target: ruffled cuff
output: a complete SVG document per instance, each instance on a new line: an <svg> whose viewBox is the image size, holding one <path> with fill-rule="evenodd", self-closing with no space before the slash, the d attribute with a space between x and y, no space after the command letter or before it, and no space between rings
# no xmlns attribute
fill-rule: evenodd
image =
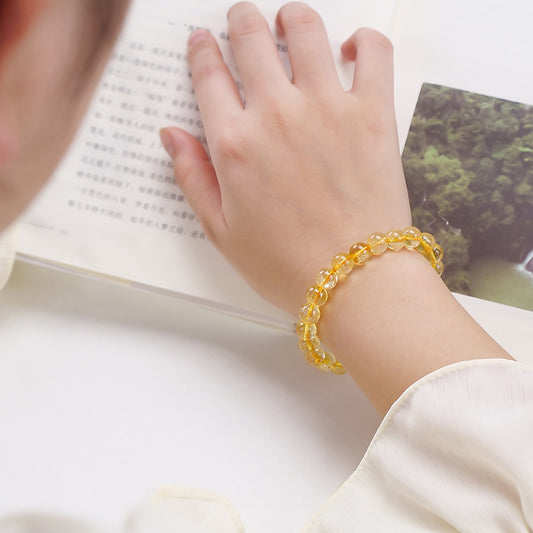
<svg viewBox="0 0 533 533"><path fill-rule="evenodd" d="M514 361L492 359L463 362L442 368L413 384L395 403L383 421L359 467L346 483L337 491L305 529L305 533L402 532L452 531L471 532L531 532L533 528L533 369Z"/></svg>

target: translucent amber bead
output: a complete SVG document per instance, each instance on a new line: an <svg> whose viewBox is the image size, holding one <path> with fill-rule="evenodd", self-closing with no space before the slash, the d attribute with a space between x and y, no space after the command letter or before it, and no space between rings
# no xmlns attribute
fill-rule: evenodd
<svg viewBox="0 0 533 533"><path fill-rule="evenodd" d="M316 279L317 285L321 286L328 290L333 289L337 285L338 281L338 277L336 273L330 270L324 269L319 272Z"/></svg>
<svg viewBox="0 0 533 533"><path fill-rule="evenodd" d="M336 271L339 277L343 277L349 274L353 270L354 266L354 262L347 254L341 253L335 256L332 261L332 269Z"/></svg>
<svg viewBox="0 0 533 533"><path fill-rule="evenodd" d="M314 350L311 344L306 340L300 340L298 346L300 350L301 351L305 354L306 354Z"/></svg>
<svg viewBox="0 0 533 533"><path fill-rule="evenodd" d="M307 295L307 301L308 303L319 307L324 305L328 299L328 295L327 291L323 287L317 286L313 286L308 290Z"/></svg>
<svg viewBox="0 0 533 533"><path fill-rule="evenodd" d="M387 244L389 249L394 251L398 251L404 247L403 233L398 230L394 230L387 233L386 238L387 236Z"/></svg>
<svg viewBox="0 0 533 533"><path fill-rule="evenodd" d="M405 246L409 248L416 248L420 244L421 234L420 230L415 227L410 227L405 229L403 233L405 237Z"/></svg>
<svg viewBox="0 0 533 533"><path fill-rule="evenodd" d="M427 233L422 233L421 236L420 243L416 248L416 250L422 253L430 253L436 243L434 238L431 234Z"/></svg>
<svg viewBox="0 0 533 533"><path fill-rule="evenodd" d="M320 319L320 311L318 307L313 305L308 304L301 308L300 313L300 319L304 322L311 324L316 324Z"/></svg>
<svg viewBox="0 0 533 533"><path fill-rule="evenodd" d="M443 253L443 251L440 245L436 244L433 248L432 252L434 257L435 261L442 261Z"/></svg>
<svg viewBox="0 0 533 533"><path fill-rule="evenodd" d="M388 245L387 244L387 238L385 234L381 233L373 233L368 239L368 245L370 250L372 254L379 255L383 253L387 250Z"/></svg>
<svg viewBox="0 0 533 533"><path fill-rule="evenodd" d="M310 352L305 355L305 357L306 361L310 364L314 366L316 366L317 362L317 360L315 356L314 357L314 352Z"/></svg>
<svg viewBox="0 0 533 533"><path fill-rule="evenodd" d="M321 371L326 372L330 371L337 362L336 358L330 353L329 352L325 352L323 357L318 366Z"/></svg>
<svg viewBox="0 0 533 533"><path fill-rule="evenodd" d="M296 333L298 337L303 340L307 340L316 337L317 333L317 326L313 323L309 323L305 321L300 321L296 326Z"/></svg>
<svg viewBox="0 0 533 533"><path fill-rule="evenodd" d="M307 361L311 364L315 366L319 365L323 358L325 353L323 349L321 348L320 348L312 352L310 352L305 356Z"/></svg>
<svg viewBox="0 0 533 533"><path fill-rule="evenodd" d="M338 362L334 364L331 369L331 372L337 375L341 375L345 374L346 371L344 367L341 363Z"/></svg>
<svg viewBox="0 0 533 533"><path fill-rule="evenodd" d="M323 359L323 362L327 363L331 366L332 366L337 363L337 359L336 358L333 354L329 352L325 352Z"/></svg>
<svg viewBox="0 0 533 533"><path fill-rule="evenodd" d="M317 336L307 340L300 340L299 345L299 349L305 354L309 353L313 353L321 348L320 341Z"/></svg>
<svg viewBox="0 0 533 533"><path fill-rule="evenodd" d="M318 337L316 336L315 336L307 341L310 343L315 351L321 349L321 343Z"/></svg>
<svg viewBox="0 0 533 533"><path fill-rule="evenodd" d="M349 253L351 258L356 265L361 265L365 263L371 256L368 245L366 243L358 242L352 246Z"/></svg>
<svg viewBox="0 0 533 533"><path fill-rule="evenodd" d="M440 276L443 274L444 270L444 266L442 262L440 261L439 261L432 266L439 275Z"/></svg>

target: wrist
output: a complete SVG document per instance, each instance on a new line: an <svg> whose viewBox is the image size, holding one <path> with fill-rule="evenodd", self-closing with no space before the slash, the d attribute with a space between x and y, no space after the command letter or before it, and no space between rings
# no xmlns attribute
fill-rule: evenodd
<svg viewBox="0 0 533 533"><path fill-rule="evenodd" d="M387 253L369 262L347 277L339 288L334 291L323 311L320 323L320 338L354 378L380 411L385 412L407 387L425 375L447 364L474 358L509 357L507 353L483 331L458 303L428 262L420 254L402 250L396 253Z"/></svg>

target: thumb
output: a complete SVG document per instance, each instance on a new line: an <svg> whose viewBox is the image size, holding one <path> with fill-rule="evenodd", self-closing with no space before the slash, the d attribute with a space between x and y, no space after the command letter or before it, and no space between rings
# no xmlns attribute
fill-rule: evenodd
<svg viewBox="0 0 533 533"><path fill-rule="evenodd" d="M160 134L161 141L165 149L173 161L175 180L200 221L209 239L216 242L217 236L225 225L222 207L220 188L215 170L209 159L208 155L200 141L184 130L174 127L161 129Z"/></svg>

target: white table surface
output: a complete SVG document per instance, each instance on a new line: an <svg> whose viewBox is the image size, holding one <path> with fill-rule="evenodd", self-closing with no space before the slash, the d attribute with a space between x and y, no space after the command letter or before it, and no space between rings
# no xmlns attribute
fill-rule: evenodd
<svg viewBox="0 0 533 533"><path fill-rule="evenodd" d="M111 530L118 528L128 511L165 484L207 489L223 494L236 506L249 532L297 531L357 465L378 424L378 417L349 379L323 375L303 362L291 334L226 316L174 299L19 263L0 300L0 515L28 509L63 512L91 519Z"/></svg>
<svg viewBox="0 0 533 533"><path fill-rule="evenodd" d="M232 500L250 533L297 532L328 497L355 469L380 421L350 378L323 375L303 362L291 334L216 313L179 300L19 263L0 299L0 515L27 510L62 512L89 519L112 531L118 529L129 510L165 484L213 490ZM533 362L529 339L533 325L532 314L468 299L468 309L503 344L521 360Z"/></svg>

